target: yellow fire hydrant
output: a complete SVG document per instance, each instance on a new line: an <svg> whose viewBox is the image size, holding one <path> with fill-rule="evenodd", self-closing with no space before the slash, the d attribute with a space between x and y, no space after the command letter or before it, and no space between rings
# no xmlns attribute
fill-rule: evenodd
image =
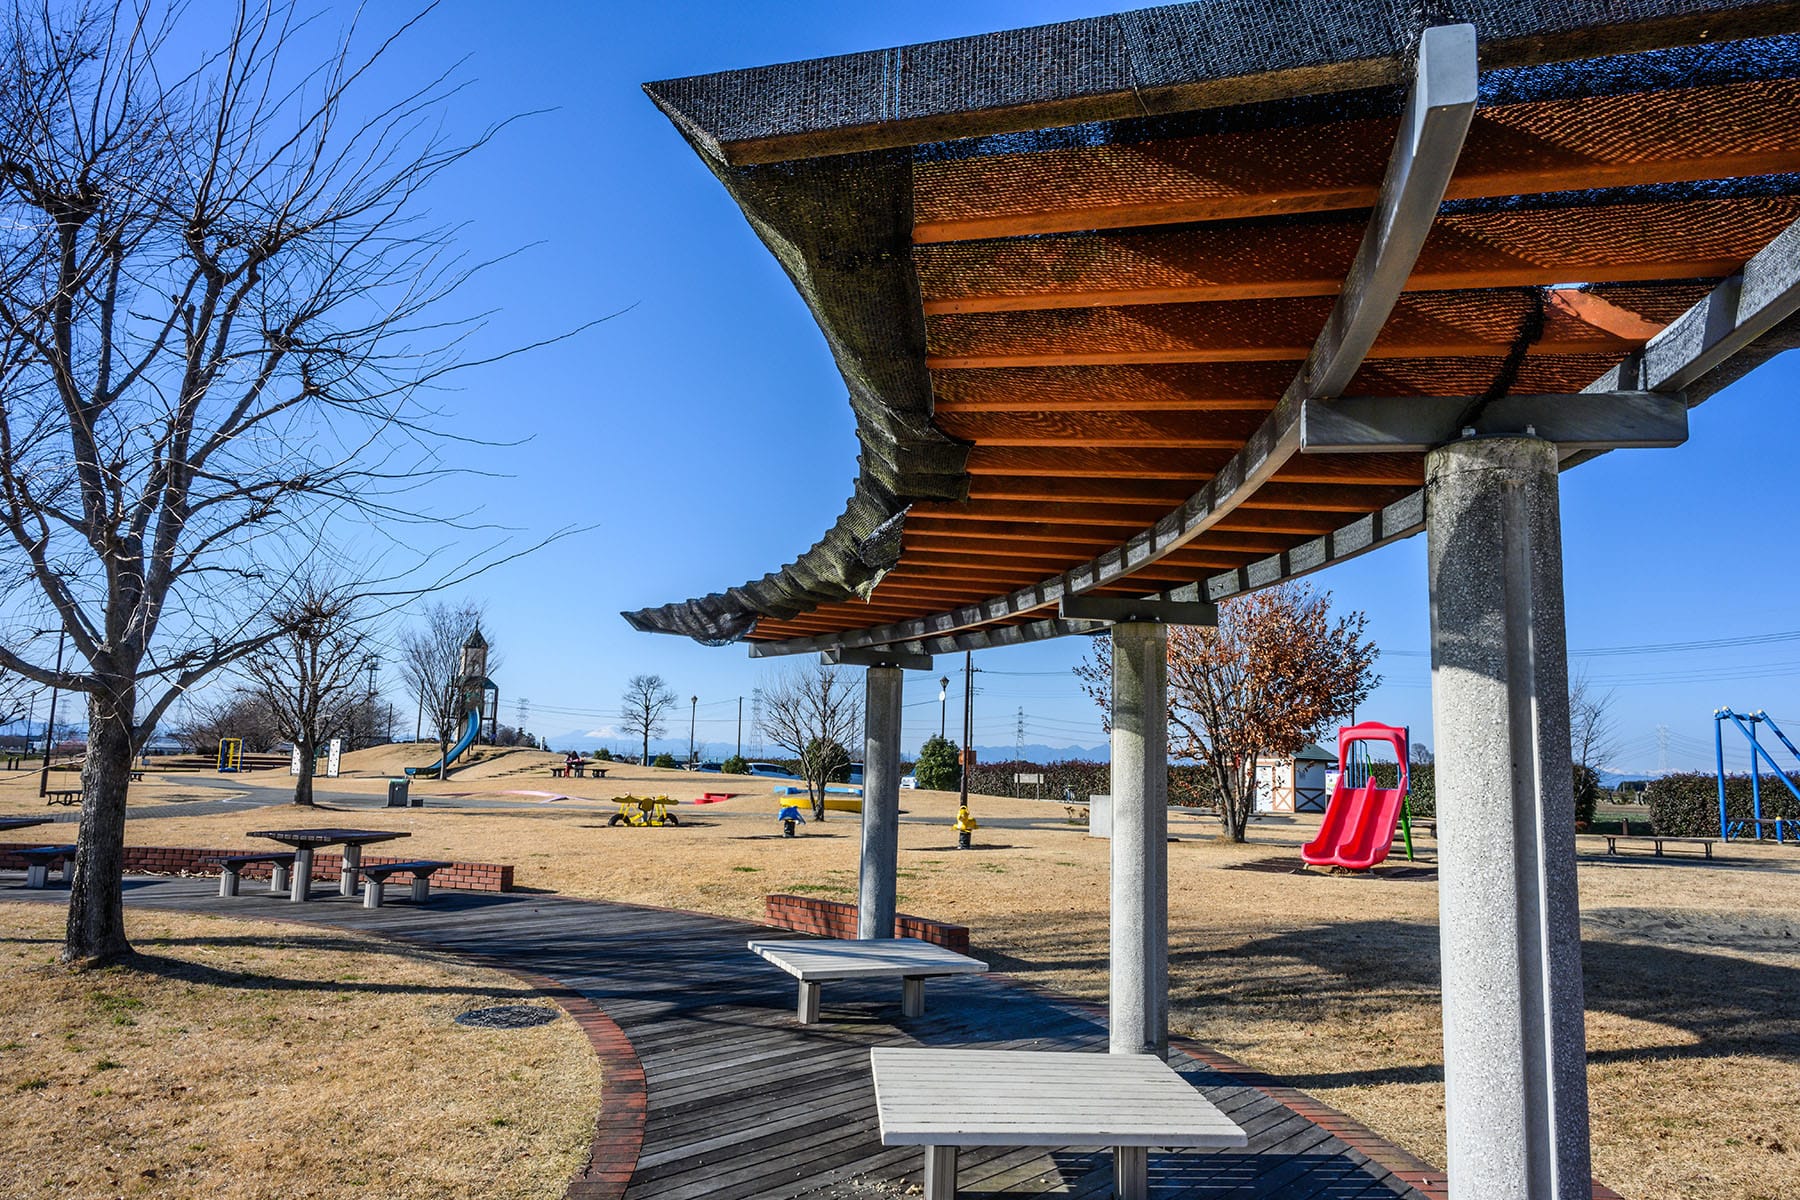
<svg viewBox="0 0 1800 1200"><path fill-rule="evenodd" d="M973 831L978 828L978 822L971 814L968 807L965 803L959 807L958 814L952 826L958 833L957 846L958 850L965 850L971 848L971 836Z"/></svg>

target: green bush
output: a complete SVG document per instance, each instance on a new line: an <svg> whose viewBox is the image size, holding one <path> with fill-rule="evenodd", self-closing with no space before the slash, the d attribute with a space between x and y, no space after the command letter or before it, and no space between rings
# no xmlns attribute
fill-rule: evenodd
<svg viewBox="0 0 1800 1200"><path fill-rule="evenodd" d="M672 756L667 753L659 753L653 760L651 766L659 768L667 768L672 769L677 766L676 762Z"/></svg>
<svg viewBox="0 0 1800 1200"><path fill-rule="evenodd" d="M834 741L815 737L807 746L806 760L816 765L822 777L828 782L843 782L847 780L852 759L848 750Z"/></svg>
<svg viewBox="0 0 1800 1200"><path fill-rule="evenodd" d="M1412 818L1435 818L1435 764L1415 764L1409 765L1408 810ZM1397 784L1397 764L1382 762L1372 764L1373 776L1385 786L1391 787Z"/></svg>
<svg viewBox="0 0 1800 1200"><path fill-rule="evenodd" d="M1663 776L1650 782L1644 794L1656 834L1666 836L1719 837L1718 792L1717 775L1695 772ZM1778 778L1764 774L1761 787L1763 817L1800 820L1800 804ZM1734 775L1726 778L1726 805L1728 818L1747 819L1753 816L1752 785L1749 775Z"/></svg>
<svg viewBox="0 0 1800 1200"><path fill-rule="evenodd" d="M924 744L912 771L920 788L930 790L956 790L960 785L960 769L957 746L944 737L932 735Z"/></svg>
<svg viewBox="0 0 1800 1200"><path fill-rule="evenodd" d="M610 762L613 761L613 756L609 749L601 748L595 753L594 758L598 761Z"/></svg>
<svg viewBox="0 0 1800 1200"><path fill-rule="evenodd" d="M1575 820L1578 826L1589 825L1593 822L1601 791L1598 775L1592 768L1583 764L1576 764L1573 769L1573 788Z"/></svg>
<svg viewBox="0 0 1800 1200"><path fill-rule="evenodd" d="M735 754L723 761L721 765L721 772L726 774L741 775L748 773L748 766L746 760L739 755Z"/></svg>

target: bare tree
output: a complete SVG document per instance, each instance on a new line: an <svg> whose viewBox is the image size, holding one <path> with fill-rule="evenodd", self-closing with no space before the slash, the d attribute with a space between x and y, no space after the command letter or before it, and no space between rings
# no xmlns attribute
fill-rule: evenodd
<svg viewBox="0 0 1800 1200"><path fill-rule="evenodd" d="M435 474L421 392L461 365L459 343L475 327L441 305L474 271L451 252L451 230L424 222L422 189L479 145L446 142L437 119L455 84L440 76L396 95L369 97L373 66L414 21L368 44L351 28L321 64L291 63L296 47L318 36L290 3L239 5L221 37L213 9L160 0L128 4L25 2L0 17L0 532L14 552L0 563L0 666L87 697L90 737L63 959L93 962L129 954L122 916L123 835L129 760L174 700L210 674L280 635L276 600L326 547L345 545L344 522L423 520L411 491ZM44 638L66 630L72 663L62 671L47 666Z"/></svg>
<svg viewBox="0 0 1800 1200"><path fill-rule="evenodd" d="M282 635L249 655L242 664L253 695L275 718L299 751L299 774L295 784L294 804L312 805L314 775L318 746L345 730L351 714L363 698L360 690L369 637L362 608L353 592L315 579L304 582L279 618Z"/></svg>
<svg viewBox="0 0 1800 1200"><path fill-rule="evenodd" d="M649 765L648 744L652 737L660 736L666 732L665 718L677 702L676 695L659 674L638 674L630 679L621 698L621 731L638 737L641 743L643 765Z"/></svg>
<svg viewBox="0 0 1800 1200"><path fill-rule="evenodd" d="M1434 754L1426 743L1421 740L1411 739L1408 745L1408 754L1409 762L1414 765L1430 765L1434 763Z"/></svg>
<svg viewBox="0 0 1800 1200"><path fill-rule="evenodd" d="M1380 680L1371 670L1379 650L1364 638L1367 617L1359 611L1331 620L1329 593L1315 593L1307 586L1289 584L1239 597L1221 605L1218 628L1171 626L1167 649L1170 756L1204 764L1213 779L1226 837L1243 842L1255 800L1257 763L1260 755L1290 755L1321 735L1329 722L1348 716ZM1111 695L1110 640L1102 638L1095 639L1092 656L1075 669L1084 689L1109 714Z"/></svg>
<svg viewBox="0 0 1800 1200"><path fill-rule="evenodd" d="M795 756L799 761L816 820L825 820L826 787L833 773L852 761L848 750L862 724L862 703L859 689L834 666L817 664L789 669L761 690L760 729L769 739Z"/></svg>
<svg viewBox="0 0 1800 1200"><path fill-rule="evenodd" d="M1583 668L1571 675L1569 704L1572 758L1575 765L1599 771L1616 753L1616 727L1612 712L1615 696L1615 690L1598 691Z"/></svg>
<svg viewBox="0 0 1800 1200"><path fill-rule="evenodd" d="M485 613L479 604L466 600L459 603L431 602L422 609L420 624L401 636L399 657L401 676L418 698L427 725L435 731L439 743L438 778L446 778L445 760L456 725L465 717L466 709L462 692L453 686L459 675L465 642L481 625ZM497 665L497 659L490 651L489 666Z"/></svg>
<svg viewBox="0 0 1800 1200"><path fill-rule="evenodd" d="M229 692L191 699L184 707L188 713L183 722L171 731L173 737L192 753L210 755L216 753L220 741L225 738L240 738L245 751L272 751L288 734L269 707L251 692L243 688L235 688Z"/></svg>

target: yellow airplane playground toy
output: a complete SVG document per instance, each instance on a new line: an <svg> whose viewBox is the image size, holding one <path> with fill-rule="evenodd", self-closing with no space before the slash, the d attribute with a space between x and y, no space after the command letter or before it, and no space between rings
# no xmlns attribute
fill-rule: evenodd
<svg viewBox="0 0 1800 1200"><path fill-rule="evenodd" d="M626 825L638 827L651 826L679 826L679 818L667 808L677 803L665 795L650 797L628 796L614 797L614 802L619 805L619 812L608 818L608 826Z"/></svg>

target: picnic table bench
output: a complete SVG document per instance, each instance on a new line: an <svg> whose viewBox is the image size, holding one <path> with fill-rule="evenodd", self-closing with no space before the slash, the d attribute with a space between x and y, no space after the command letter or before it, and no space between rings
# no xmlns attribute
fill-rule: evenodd
<svg viewBox="0 0 1800 1200"><path fill-rule="evenodd" d="M315 851L328 845L343 844L339 883L339 894L348 897L355 895L363 846L377 842L409 837L410 833L400 831L333 828L289 829L247 832L246 836L273 840L294 847L295 857L292 886L289 892L290 902L306 902L310 896L310 882Z"/></svg>
<svg viewBox="0 0 1800 1200"><path fill-rule="evenodd" d="M32 889L41 889L47 887L49 868L60 860L62 882L70 882L73 860L77 847L71 845L53 845L13 851L27 862L27 873L25 887Z"/></svg>
<svg viewBox="0 0 1800 1200"><path fill-rule="evenodd" d="M1149 1147L1244 1147L1247 1135L1166 1063L1154 1055L1039 1051L998 1051L879 1047L870 1052L882 1144L924 1146L924 1195L927 1200L951 1200L956 1194L956 1155L963 1146L1112 1146L1114 1155L1116 1195L1123 1200L1147 1200Z"/></svg>
<svg viewBox="0 0 1800 1200"><path fill-rule="evenodd" d="M798 979L798 1022L803 1025L819 1021L821 983L829 981L899 977L902 981L902 1016L919 1018L924 1012L924 987L926 978L987 972L985 962L915 938L887 938L883 939L788 939L748 942L749 950Z"/></svg>
<svg viewBox="0 0 1800 1200"><path fill-rule="evenodd" d="M1607 833L1583 835L1604 839L1607 845L1606 854L1617 857L1625 856L1618 848L1620 843L1650 843L1653 847L1653 857L1664 857L1664 843L1702 846L1705 859L1713 858L1712 848L1717 839L1702 837Z"/></svg>
<svg viewBox="0 0 1800 1200"><path fill-rule="evenodd" d="M572 776L578 778L584 777L584 772L591 771L593 777L598 779L605 778L608 772L608 768L593 766L579 765L572 768L564 766L554 766L550 768L551 777L556 778L568 777L572 771Z"/></svg>
<svg viewBox="0 0 1800 1200"><path fill-rule="evenodd" d="M411 900L416 903L425 903L429 898L429 882L432 872L452 866L449 861L426 860L405 861L405 862L362 865L359 870L364 879L364 908L377 908L383 906L385 885L391 875L404 872L411 874Z"/></svg>
<svg viewBox="0 0 1800 1200"><path fill-rule="evenodd" d="M51 789L46 791L46 805L63 805L72 806L80 803L82 791L79 787L74 789Z"/></svg>
<svg viewBox="0 0 1800 1200"><path fill-rule="evenodd" d="M296 860L296 852L257 852L227 856L208 860L221 864L219 897L237 897L240 893L241 872L246 865L272 863L270 893L281 893L289 891L291 870Z"/></svg>

